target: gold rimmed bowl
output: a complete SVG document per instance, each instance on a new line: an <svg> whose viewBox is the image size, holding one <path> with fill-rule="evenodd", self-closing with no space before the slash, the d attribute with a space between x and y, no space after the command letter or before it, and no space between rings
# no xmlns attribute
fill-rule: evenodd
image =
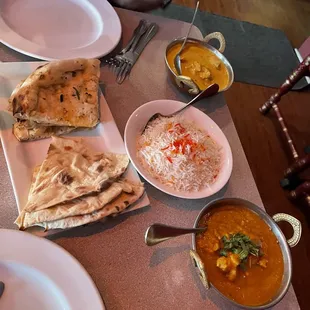
<svg viewBox="0 0 310 310"><path fill-rule="evenodd" d="M197 39L193 38L188 38L185 46L185 50L187 45L196 45L201 48L206 50L206 57L211 54L217 57L225 67L227 71L228 77L227 82L224 86L220 87L220 91L224 91L228 89L232 84L234 80L234 73L231 65L227 59L222 53L224 52L226 45L225 39L223 35L219 32L215 32L208 35L202 40ZM181 91L189 94L193 96L197 95L202 89L192 78L187 75L178 75L174 66L173 62L169 61L168 55L172 48L183 43L184 38L176 38L169 43L166 49L165 56L165 61L168 73L169 78L177 87ZM219 41L220 45L218 49L217 49L208 43L211 39L215 39ZM218 83L216 79L209 82L212 83ZM207 84L205 88L207 88Z"/></svg>

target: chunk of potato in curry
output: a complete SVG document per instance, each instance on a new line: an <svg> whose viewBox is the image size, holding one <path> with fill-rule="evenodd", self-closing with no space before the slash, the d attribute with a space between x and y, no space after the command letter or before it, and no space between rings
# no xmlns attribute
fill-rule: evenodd
<svg viewBox="0 0 310 310"><path fill-rule="evenodd" d="M283 278L284 266L282 252L275 236L267 224L253 212L245 208L237 206L224 206L216 209L202 217L199 224L200 228L205 226L209 227L205 232L198 235L196 240L197 252L204 263L209 281L223 294L229 298L240 304L248 306L255 306L262 305L271 301L277 293L280 287ZM222 244L221 237L228 236L237 233L241 233L247 235L252 240L260 244L263 257L257 257L249 255L244 269L239 267L235 254L229 253L227 257L218 255Z"/></svg>

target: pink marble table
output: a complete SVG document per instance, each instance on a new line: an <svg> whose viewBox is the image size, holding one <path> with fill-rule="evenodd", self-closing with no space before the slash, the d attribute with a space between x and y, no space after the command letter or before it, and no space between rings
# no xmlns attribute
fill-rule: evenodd
<svg viewBox="0 0 310 310"><path fill-rule="evenodd" d="M211 198L198 200L187 200L171 197L161 192L146 182L146 189L151 203L149 207L111 219L104 223L98 223L57 234L50 238L77 258L89 273L95 282L108 309L133 309L137 310L156 309L234 309L231 305L225 301L212 290L205 291L191 263L188 253L191 247L191 236L186 236L171 240L154 247L147 247L144 243L144 234L147 227L155 222L188 227L192 226L198 213L204 205L215 198L224 197L241 197L249 200L264 208L223 95L219 94L211 100L206 100L198 106L220 126L230 143L234 161L232 176L228 184L218 193ZM122 135L128 117L139 106L150 100L167 98L185 101L189 98L181 94L167 81L163 55L166 45L171 39L186 35L188 23L117 9L122 23L124 43L128 40L134 28L142 17L159 24L160 31L147 47L132 71L130 78L121 85L116 84L114 75L104 66L101 72L101 79L104 84L104 93ZM2 149L0 155L0 227L16 229L13 222L17 214L17 210ZM0 61L20 61L33 60L0 44ZM283 310L300 309L292 286L285 297L275 308ZM202 38L198 29L194 28L192 37Z"/></svg>

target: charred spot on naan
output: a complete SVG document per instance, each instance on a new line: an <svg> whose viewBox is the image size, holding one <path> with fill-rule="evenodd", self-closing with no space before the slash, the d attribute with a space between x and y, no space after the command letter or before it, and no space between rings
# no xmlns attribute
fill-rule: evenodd
<svg viewBox="0 0 310 310"><path fill-rule="evenodd" d="M86 154L81 154L81 155L84 159L88 160L91 158Z"/></svg>
<svg viewBox="0 0 310 310"><path fill-rule="evenodd" d="M14 97L12 101L13 115L18 114L22 115L24 113L23 106L19 104L18 103L16 97ZM22 95L19 95L19 100L22 100Z"/></svg>
<svg viewBox="0 0 310 310"><path fill-rule="evenodd" d="M70 174L65 171L63 171L59 173L57 180L64 185L69 185L73 182L73 178Z"/></svg>
<svg viewBox="0 0 310 310"><path fill-rule="evenodd" d="M105 181L100 184L99 185L99 191L103 191L109 188L113 182L115 180L110 179L112 180Z"/></svg>
<svg viewBox="0 0 310 310"><path fill-rule="evenodd" d="M15 97L12 99L12 103L13 109L14 110L17 102L16 98Z"/></svg>
<svg viewBox="0 0 310 310"><path fill-rule="evenodd" d="M104 167L101 165L99 165L96 170L97 170L99 173L103 171Z"/></svg>

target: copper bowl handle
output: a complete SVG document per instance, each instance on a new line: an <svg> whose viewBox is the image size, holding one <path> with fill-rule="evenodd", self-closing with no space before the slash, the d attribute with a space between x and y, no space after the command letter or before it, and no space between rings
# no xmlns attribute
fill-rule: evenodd
<svg viewBox="0 0 310 310"><path fill-rule="evenodd" d="M220 45L219 49L217 50L221 53L223 53L225 51L226 45L226 41L222 33L220 32L214 32L209 34L202 40L207 43L212 39L217 39L219 41Z"/></svg>
<svg viewBox="0 0 310 310"><path fill-rule="evenodd" d="M200 280L201 280L203 284L206 289L209 289L210 287L206 272L205 271L204 264L200 258L198 254L195 250L190 250L190 255L195 268L198 268Z"/></svg>
<svg viewBox="0 0 310 310"><path fill-rule="evenodd" d="M296 246L299 242L301 237L302 230L302 226L300 221L294 217L290 215L283 213L278 213L272 216L273 220L277 223L282 221L286 221L287 222L292 226L293 230L293 236L289 239L287 241L288 244L291 248Z"/></svg>

